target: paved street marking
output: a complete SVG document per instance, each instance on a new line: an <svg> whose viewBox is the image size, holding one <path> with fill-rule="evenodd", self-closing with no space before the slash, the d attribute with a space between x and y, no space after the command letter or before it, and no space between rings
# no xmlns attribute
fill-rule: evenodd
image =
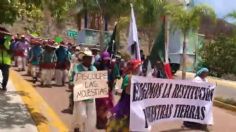
<svg viewBox="0 0 236 132"><path fill-rule="evenodd" d="M58 116L53 110L46 102L38 93L30 83L25 80L15 71L11 70L10 73L10 78L12 81L17 91L23 92L23 93L28 96L22 96L22 99L26 105L32 117L36 124L39 131L40 132L49 132L53 130L54 131L62 132L66 132L69 130L68 129Z"/></svg>

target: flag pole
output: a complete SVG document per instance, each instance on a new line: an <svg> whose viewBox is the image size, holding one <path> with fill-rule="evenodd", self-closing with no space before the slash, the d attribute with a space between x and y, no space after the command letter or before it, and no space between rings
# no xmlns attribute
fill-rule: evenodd
<svg viewBox="0 0 236 132"><path fill-rule="evenodd" d="M165 16L165 63L167 63L168 65L169 61L169 53L168 55L169 51L169 35L170 31L169 33L170 28L169 19L168 21L168 16Z"/></svg>

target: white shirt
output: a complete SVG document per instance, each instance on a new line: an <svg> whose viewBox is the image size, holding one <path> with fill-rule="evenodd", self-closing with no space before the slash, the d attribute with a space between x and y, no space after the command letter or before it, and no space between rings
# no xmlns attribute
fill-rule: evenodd
<svg viewBox="0 0 236 132"><path fill-rule="evenodd" d="M194 78L193 81L194 82L200 83L207 82L209 81L206 79L202 79L202 78L198 76Z"/></svg>

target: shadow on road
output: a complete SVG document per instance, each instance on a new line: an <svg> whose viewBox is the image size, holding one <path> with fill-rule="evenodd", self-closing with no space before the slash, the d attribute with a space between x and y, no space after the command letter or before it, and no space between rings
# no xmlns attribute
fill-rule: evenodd
<svg viewBox="0 0 236 132"><path fill-rule="evenodd" d="M37 119L36 123L37 123L36 125L47 122L47 120L44 116L37 112L33 112L32 111L32 109L28 106L21 103L17 103L20 102L13 96L19 96L17 95L24 96L28 96L25 92L19 91L9 91L5 93L0 93L0 129L10 129L16 127L26 127L24 126L28 124L31 125L35 125L35 124L32 120L28 112L29 110L33 113L31 116L36 117L38 117L33 119ZM27 108L28 110L27 112Z"/></svg>

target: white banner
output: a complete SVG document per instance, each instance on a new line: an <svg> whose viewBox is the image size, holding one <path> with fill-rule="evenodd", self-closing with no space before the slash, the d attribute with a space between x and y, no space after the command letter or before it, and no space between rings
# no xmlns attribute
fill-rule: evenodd
<svg viewBox="0 0 236 132"><path fill-rule="evenodd" d="M151 78L137 76L133 76L131 80L131 92L130 102L131 100L130 109L130 131L148 131L152 124L164 121L176 120L191 121L206 124L213 124L212 103L215 85L208 83L196 83L191 81L183 80L174 80Z"/></svg>
<svg viewBox="0 0 236 132"><path fill-rule="evenodd" d="M78 73L75 77L75 84L73 92L74 97L74 101L87 100L85 99L101 98L108 97L108 84L107 86L108 79L108 75L107 71L99 71L93 72L89 71L91 72L82 72Z"/></svg>

